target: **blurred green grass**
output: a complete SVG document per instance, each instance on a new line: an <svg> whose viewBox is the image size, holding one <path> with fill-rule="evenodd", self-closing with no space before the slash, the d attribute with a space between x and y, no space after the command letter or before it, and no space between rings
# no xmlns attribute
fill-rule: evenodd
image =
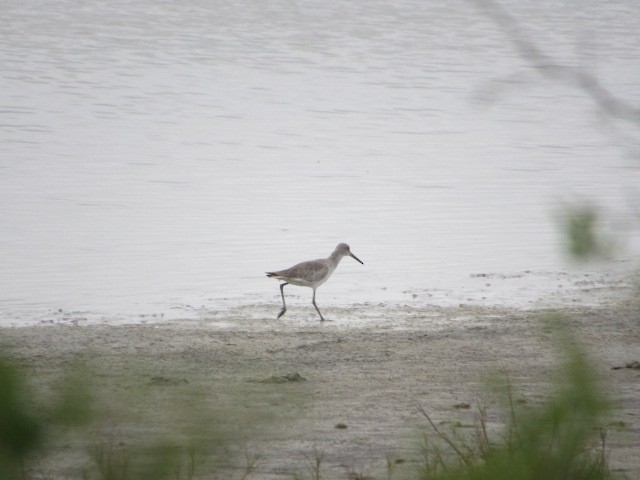
<svg viewBox="0 0 640 480"><path fill-rule="evenodd" d="M566 320L558 314L546 319L556 339L556 350L561 353L562 373L555 381L555 390L544 404L532 408L526 403L515 403L513 388L506 374L503 381L495 383L494 388L500 392L506 419L506 427L499 440L492 438L486 423L486 409L479 408L472 435L455 430L449 433L438 427L423 408L422 412L432 429L425 439L424 460L419 480L602 480L614 478L607 461L606 430L603 426L605 415L609 410L609 401L597 379L585 353L569 332Z"/></svg>

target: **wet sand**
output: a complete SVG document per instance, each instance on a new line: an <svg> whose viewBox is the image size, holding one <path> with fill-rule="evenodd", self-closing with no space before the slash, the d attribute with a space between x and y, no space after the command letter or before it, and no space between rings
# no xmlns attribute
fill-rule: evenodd
<svg viewBox="0 0 640 480"><path fill-rule="evenodd" d="M266 316L274 306L260 305L227 313L225 317L142 325L47 325L0 329L0 338L8 354L28 373L35 390L45 392L66 369L80 363L86 367L101 420L84 432L92 442L107 437L121 448L143 439L166 437L180 443L195 432L223 431L235 449L245 450L258 463L250 478L266 479L291 478L293 474L308 475L317 455L322 457L322 471L326 478L357 478L355 474L386 478L387 458L394 463L394 479L414 470L419 463L419 437L429 430L417 407L422 405L435 421L448 428L456 422L471 426L476 404L489 406L489 427L497 433L504 419L500 404L487 386L489 375L507 369L521 403L532 406L547 398L559 361L552 331L544 327L545 310L521 310L480 307L368 308L368 322L356 323L363 306L325 310L328 323L317 322L311 307L298 307L279 320ZM628 368L613 369L640 359L638 311L625 303L610 306L563 309L575 334L587 350L616 408L607 417L611 466L634 477L640 474L640 370ZM85 436L54 443L53 454L38 463L38 472L45 472L48 478L67 478L91 462L85 453ZM239 468L228 478L241 478L245 455L229 458L231 468Z"/></svg>

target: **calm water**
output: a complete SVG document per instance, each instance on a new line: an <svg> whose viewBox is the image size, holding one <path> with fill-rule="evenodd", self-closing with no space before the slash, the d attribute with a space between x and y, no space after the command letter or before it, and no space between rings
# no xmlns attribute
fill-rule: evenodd
<svg viewBox="0 0 640 480"><path fill-rule="evenodd" d="M276 282L264 278L263 272L329 254L337 242L347 241L366 266L345 259L333 279L318 292L319 304L406 302L454 303L473 292L477 273L499 273L506 277L530 270L526 299L545 294L550 273L566 269L554 216L562 201L588 198L600 203L618 224L628 222L624 210L638 198L638 134L631 127L599 118L592 102L577 90L540 79L518 55L494 23L466 1L238 1L70 1L0 0L0 313L3 323L22 323L44 318L59 309L125 315L179 311L186 304L214 309L227 305L274 303L273 316L280 300ZM543 2L528 5L514 0L504 3L542 49L566 63L590 70L615 94L639 105L640 3L634 0ZM513 285L477 301L517 304L523 294Z"/></svg>

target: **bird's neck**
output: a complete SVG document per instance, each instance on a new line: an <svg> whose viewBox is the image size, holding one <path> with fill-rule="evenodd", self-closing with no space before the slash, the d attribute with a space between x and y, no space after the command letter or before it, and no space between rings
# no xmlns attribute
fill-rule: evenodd
<svg viewBox="0 0 640 480"><path fill-rule="evenodd" d="M340 255L340 253L336 251L335 251L329 256L328 260L330 260L334 265L338 265L338 264L343 257L343 255Z"/></svg>

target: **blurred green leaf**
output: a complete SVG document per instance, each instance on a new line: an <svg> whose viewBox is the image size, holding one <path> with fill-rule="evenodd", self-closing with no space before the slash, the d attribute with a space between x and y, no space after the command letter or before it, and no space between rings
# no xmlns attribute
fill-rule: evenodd
<svg viewBox="0 0 640 480"><path fill-rule="evenodd" d="M4 473L3 478L17 478L22 466L25 456L40 445L43 437L42 426L36 416L29 411L32 400L25 386L21 375L15 366L5 359L0 358L0 472Z"/></svg>
<svg viewBox="0 0 640 480"><path fill-rule="evenodd" d="M568 253L573 260L583 261L592 258L604 258L610 255L612 241L605 236L601 224L600 217L595 207L587 204L566 206L561 217L562 226L566 236Z"/></svg>

